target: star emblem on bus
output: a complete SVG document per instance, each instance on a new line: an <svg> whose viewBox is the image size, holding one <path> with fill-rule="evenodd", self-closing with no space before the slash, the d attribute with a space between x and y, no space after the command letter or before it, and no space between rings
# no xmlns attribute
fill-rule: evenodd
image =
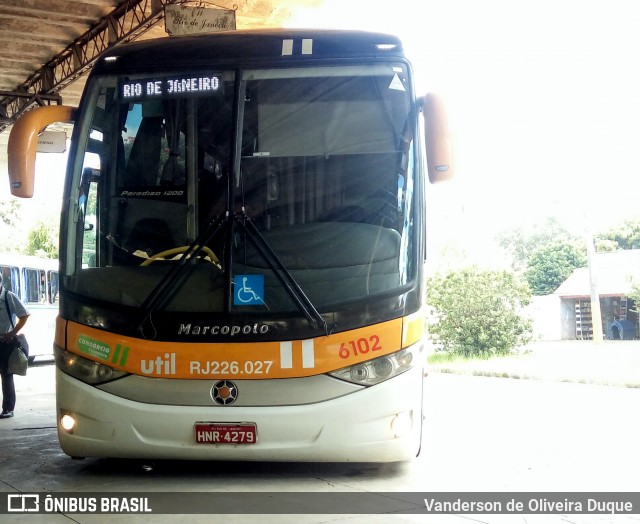
<svg viewBox="0 0 640 524"><path fill-rule="evenodd" d="M238 388L232 381L222 380L214 384L211 390L211 397L216 404L223 405L228 405L234 403L238 396Z"/></svg>

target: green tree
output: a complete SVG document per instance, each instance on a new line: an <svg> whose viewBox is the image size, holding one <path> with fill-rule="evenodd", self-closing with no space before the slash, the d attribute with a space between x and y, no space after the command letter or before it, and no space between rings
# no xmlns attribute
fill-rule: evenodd
<svg viewBox="0 0 640 524"><path fill-rule="evenodd" d="M8 199L10 200L0 201L0 219L5 225L15 227L19 222L20 204L17 199Z"/></svg>
<svg viewBox="0 0 640 524"><path fill-rule="evenodd" d="M527 284L514 273L509 271L483 270L476 267L472 267L440 275L435 275L427 280L427 302L432 309L429 322L429 334L433 341L440 345L441 350L466 356L487 356L510 353L513 349L530 341L532 334L532 321L523 316L523 307L530 302L531 294Z"/></svg>
<svg viewBox="0 0 640 524"><path fill-rule="evenodd" d="M525 277L534 295L546 295L555 291L571 274L577 268L586 267L587 263L586 248L574 245L560 244L554 244L541 247L531 255L525 273Z"/></svg>
<svg viewBox="0 0 640 524"><path fill-rule="evenodd" d="M2 240L2 245L1 250L4 252L19 252L22 246L21 244L23 240L20 231L20 211L21 205L17 199L10 199L0 202L0 237Z"/></svg>
<svg viewBox="0 0 640 524"><path fill-rule="evenodd" d="M631 278L631 289L626 296L631 299L632 303L629 307L629 310L635 313L640 313L640 274Z"/></svg>
<svg viewBox="0 0 640 524"><path fill-rule="evenodd" d="M620 225L612 228L605 232L594 235L598 251L614 251L619 249L623 250L640 249L640 221L636 220L627 220Z"/></svg>
<svg viewBox="0 0 640 524"><path fill-rule="evenodd" d="M52 222L47 223L40 221L27 233L27 244L25 250L25 254L38 256L46 258L58 258L58 228L56 224Z"/></svg>
<svg viewBox="0 0 640 524"><path fill-rule="evenodd" d="M543 222L535 225L527 229L523 228L519 228L500 234L497 239L500 245L512 256L514 269L519 271L525 269L532 254L537 250L548 245L555 245L559 243L572 244L580 243L582 240L571 233L554 218L550 217Z"/></svg>

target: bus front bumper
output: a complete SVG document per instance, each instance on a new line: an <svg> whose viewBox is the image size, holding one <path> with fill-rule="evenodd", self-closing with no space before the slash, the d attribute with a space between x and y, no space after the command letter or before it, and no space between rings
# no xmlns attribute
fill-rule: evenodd
<svg viewBox="0 0 640 524"><path fill-rule="evenodd" d="M393 462L409 460L415 457L420 449L422 430L422 368L415 368L382 383L338 398L311 404L272 407L194 406L163 405L131 401L99 390L57 370L57 408L59 441L64 452L71 457L102 457L148 459L341 462ZM249 444L217 443L196 443L196 422L209 422L217 424L256 424L256 442ZM63 429L60 422L65 413L76 420L72 430Z"/></svg>

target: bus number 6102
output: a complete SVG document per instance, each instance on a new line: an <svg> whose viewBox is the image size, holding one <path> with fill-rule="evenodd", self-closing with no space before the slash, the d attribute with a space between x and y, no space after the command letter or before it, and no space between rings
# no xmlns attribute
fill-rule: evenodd
<svg viewBox="0 0 640 524"><path fill-rule="evenodd" d="M357 356L360 354L366 354L370 352L381 350L380 339L378 335L372 335L368 338L361 337L357 339L342 343L338 352L340 358L345 359L349 358L351 356Z"/></svg>

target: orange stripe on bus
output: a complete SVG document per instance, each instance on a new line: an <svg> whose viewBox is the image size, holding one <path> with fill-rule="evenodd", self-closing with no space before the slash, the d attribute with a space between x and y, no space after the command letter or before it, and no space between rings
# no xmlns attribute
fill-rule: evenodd
<svg viewBox="0 0 640 524"><path fill-rule="evenodd" d="M403 319L395 319L390 321L345 332L304 340L257 342L204 343L184 342L161 342L117 335L71 322L67 324L67 350L90 359L133 374L153 377L203 379L266 379L300 377L322 374L397 351L402 348ZM64 348L62 331L59 327L56 331L56 343Z"/></svg>

